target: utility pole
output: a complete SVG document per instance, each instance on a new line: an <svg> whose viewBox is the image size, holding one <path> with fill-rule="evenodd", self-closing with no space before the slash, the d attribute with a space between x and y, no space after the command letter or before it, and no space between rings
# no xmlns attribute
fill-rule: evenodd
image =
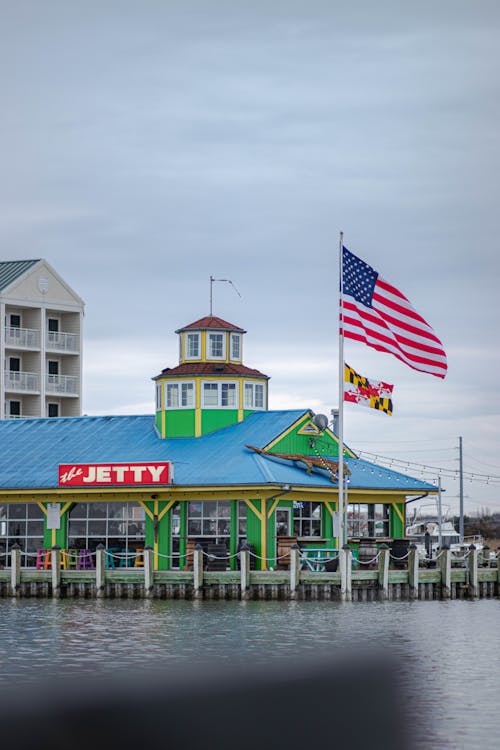
<svg viewBox="0 0 500 750"><path fill-rule="evenodd" d="M460 435L459 440L459 487L460 509L459 529L460 543L463 543L464 539L464 505L463 482L463 459L462 438Z"/></svg>

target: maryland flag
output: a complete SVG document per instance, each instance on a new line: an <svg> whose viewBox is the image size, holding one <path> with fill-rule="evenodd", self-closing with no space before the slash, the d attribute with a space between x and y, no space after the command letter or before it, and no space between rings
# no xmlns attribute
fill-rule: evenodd
<svg viewBox="0 0 500 750"><path fill-rule="evenodd" d="M358 374L352 367L344 363L344 401L355 403L384 412L391 416L393 411L392 396L393 386L383 382L371 380Z"/></svg>

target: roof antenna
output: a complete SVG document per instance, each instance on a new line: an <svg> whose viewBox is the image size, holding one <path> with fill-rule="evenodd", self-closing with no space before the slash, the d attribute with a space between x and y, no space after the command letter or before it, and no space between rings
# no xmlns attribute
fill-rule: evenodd
<svg viewBox="0 0 500 750"><path fill-rule="evenodd" d="M210 318L213 314L213 286L214 282L225 282L230 284L241 299L241 295L242 296L233 282L229 279L220 279L210 276Z"/></svg>

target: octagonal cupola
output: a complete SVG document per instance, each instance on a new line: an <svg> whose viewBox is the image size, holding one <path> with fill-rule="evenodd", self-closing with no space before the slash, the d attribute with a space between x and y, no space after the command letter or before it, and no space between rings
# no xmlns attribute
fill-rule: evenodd
<svg viewBox="0 0 500 750"><path fill-rule="evenodd" d="M268 376L244 365L242 359L245 330L216 316L207 316L175 331L179 336L179 364L172 368L166 368L155 378L156 384L156 425L162 437L190 437L203 435L241 421L255 410L268 409Z"/></svg>

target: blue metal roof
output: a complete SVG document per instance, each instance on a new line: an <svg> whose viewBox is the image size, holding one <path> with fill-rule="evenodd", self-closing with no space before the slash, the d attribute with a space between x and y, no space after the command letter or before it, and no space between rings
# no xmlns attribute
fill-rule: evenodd
<svg viewBox="0 0 500 750"><path fill-rule="evenodd" d="M58 464L79 463L122 463L146 461L173 461L175 486L290 484L305 487L334 487L326 471L314 470L310 473L290 461L264 457L245 447L249 444L262 448L285 431L300 418L308 414L308 410L256 411L242 422L198 438L160 439L154 427L154 417L148 415L12 420L0 420L0 489L45 489L58 487ZM351 472L350 487L371 490L379 489L425 492L436 488L432 485L356 458L345 459Z"/></svg>
<svg viewBox="0 0 500 750"><path fill-rule="evenodd" d="M0 291L6 288L35 264L39 262L38 258L33 260L7 261L0 261Z"/></svg>

